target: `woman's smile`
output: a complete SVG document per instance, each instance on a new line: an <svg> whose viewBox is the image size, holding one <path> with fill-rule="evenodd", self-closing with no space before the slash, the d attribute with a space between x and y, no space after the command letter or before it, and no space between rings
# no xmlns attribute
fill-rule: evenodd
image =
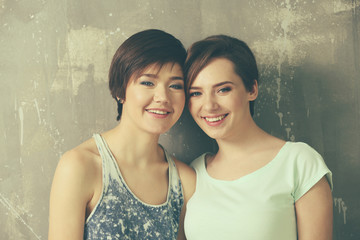
<svg viewBox="0 0 360 240"><path fill-rule="evenodd" d="M225 121L225 119L228 115L229 114L225 114L221 115L211 116L206 116L200 117L205 120L206 123L210 126L217 126L221 124Z"/></svg>
<svg viewBox="0 0 360 240"><path fill-rule="evenodd" d="M169 116L172 112L171 110L165 109L146 109L145 111L147 112L152 116L156 118L165 118Z"/></svg>

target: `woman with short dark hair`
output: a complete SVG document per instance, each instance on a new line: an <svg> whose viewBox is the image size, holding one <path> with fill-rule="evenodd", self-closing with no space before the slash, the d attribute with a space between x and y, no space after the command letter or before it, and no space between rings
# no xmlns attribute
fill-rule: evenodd
<svg viewBox="0 0 360 240"><path fill-rule="evenodd" d="M111 93L118 105L118 116L119 124L113 129L101 134L96 134L90 139L64 154L60 160L55 173L50 198L50 214L49 239L184 239L183 222L186 203L194 191L195 174L193 170L167 153L158 143L159 136L171 128L179 118L183 110L185 100L183 68L186 52L180 41L168 33L158 30L146 30L133 35L120 46L113 57L109 73L109 85Z"/></svg>

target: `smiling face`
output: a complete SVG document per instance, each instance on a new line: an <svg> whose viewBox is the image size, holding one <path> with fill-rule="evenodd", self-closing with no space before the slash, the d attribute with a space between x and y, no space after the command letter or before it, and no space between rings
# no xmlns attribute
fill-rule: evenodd
<svg viewBox="0 0 360 240"><path fill-rule="evenodd" d="M185 99L183 73L179 64L175 63L166 63L161 68L156 64L152 64L139 75L134 74L126 89L125 100L123 104L123 111L121 121L128 124L127 126L137 129L155 134L160 134L165 132L171 128L179 118L184 108Z"/></svg>
<svg viewBox="0 0 360 240"><path fill-rule="evenodd" d="M228 138L235 134L237 134L245 127L247 122L252 120L249 108L249 101L255 100L257 96L257 84L254 85L254 89L250 92L246 90L242 80L234 71L234 65L230 60L223 58L217 58L212 60L209 64L200 71L190 87L189 94L189 109L194 119L206 134L217 140Z"/></svg>

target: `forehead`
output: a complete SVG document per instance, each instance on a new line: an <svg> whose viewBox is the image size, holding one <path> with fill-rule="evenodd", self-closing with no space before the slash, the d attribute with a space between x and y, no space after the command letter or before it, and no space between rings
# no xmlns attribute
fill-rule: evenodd
<svg viewBox="0 0 360 240"><path fill-rule="evenodd" d="M154 74L156 73L157 74L161 71L170 71L168 72L177 71L181 71L182 73L182 69L181 67L178 63L174 62L168 62L166 63L154 63L149 65L142 70L140 71L140 75L146 73L150 72Z"/></svg>
<svg viewBox="0 0 360 240"><path fill-rule="evenodd" d="M140 77L141 75L146 74L151 74L158 75L161 71L166 72L174 72L174 74L181 74L182 77L183 73L183 70L179 63L173 62L168 62L166 63L154 63L150 64L144 68L137 71L133 73L132 77L131 75L132 80L134 80Z"/></svg>
<svg viewBox="0 0 360 240"><path fill-rule="evenodd" d="M234 69L234 65L233 62L225 58L215 58L208 63L198 74L194 80L191 85L203 84L220 81L229 80L236 78L240 78L236 73Z"/></svg>

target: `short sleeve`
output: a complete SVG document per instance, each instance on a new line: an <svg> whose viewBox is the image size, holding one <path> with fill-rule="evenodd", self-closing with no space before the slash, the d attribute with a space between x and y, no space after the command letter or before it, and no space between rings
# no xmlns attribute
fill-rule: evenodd
<svg viewBox="0 0 360 240"><path fill-rule="evenodd" d="M321 155L308 145L304 143L296 143L296 146L294 150L295 158L295 166L294 179L295 183L293 195L295 202L303 196L307 192L325 175L330 186L331 190L333 189L332 174L328 167L326 165Z"/></svg>

